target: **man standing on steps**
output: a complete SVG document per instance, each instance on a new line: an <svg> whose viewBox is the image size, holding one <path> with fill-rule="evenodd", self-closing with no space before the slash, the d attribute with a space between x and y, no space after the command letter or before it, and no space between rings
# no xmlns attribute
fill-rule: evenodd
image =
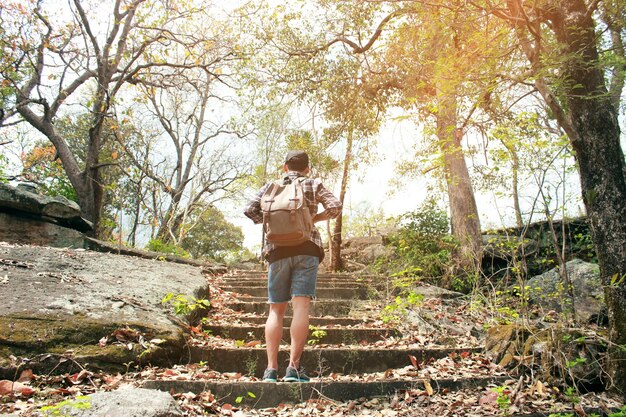
<svg viewBox="0 0 626 417"><path fill-rule="evenodd" d="M324 253L320 233L313 224L308 241L294 246L282 246L268 242L263 249L263 255L269 264L268 277L268 293L269 313L265 327L265 335L268 364L263 377L264 381L276 382L278 378L278 354L283 331L283 321L288 304L291 299L293 312L290 330L291 341L289 362L283 380L290 382L306 382L310 380L300 365L300 361L309 333L309 314L311 302L315 295L318 267L324 257ZM338 217L341 211L341 203L332 193L328 191L318 179L305 178L309 173L309 156L303 151L294 150L287 153L284 165L285 174L281 184L286 185L296 181L301 181L305 202L310 212L313 223ZM245 209L244 214L258 224L263 222L263 212L261 208L261 201L266 191L274 183L268 183L258 191L254 199L249 202ZM317 213L319 203L324 207L324 211Z"/></svg>

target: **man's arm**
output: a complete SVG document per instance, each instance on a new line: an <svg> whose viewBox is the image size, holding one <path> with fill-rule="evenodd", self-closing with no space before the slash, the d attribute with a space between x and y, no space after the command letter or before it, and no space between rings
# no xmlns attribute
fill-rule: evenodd
<svg viewBox="0 0 626 417"><path fill-rule="evenodd" d="M270 184L267 184L259 190L253 199L249 201L244 210L244 215L253 220L254 224L262 223L263 219L262 211L260 206L261 198Z"/></svg>
<svg viewBox="0 0 626 417"><path fill-rule="evenodd" d="M317 188L316 197L319 203L321 203L325 210L323 212L316 214L313 218L314 223L331 219L338 217L342 209L342 205L340 201L329 191L323 186L320 182Z"/></svg>

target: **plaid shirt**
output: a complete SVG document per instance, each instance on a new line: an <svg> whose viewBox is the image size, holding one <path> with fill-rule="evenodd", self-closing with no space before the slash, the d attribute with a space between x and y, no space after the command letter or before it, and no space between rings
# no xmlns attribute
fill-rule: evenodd
<svg viewBox="0 0 626 417"><path fill-rule="evenodd" d="M302 182L302 186L304 191L304 196L312 216L318 213L318 204L322 204L329 218L335 218L341 213L342 205L340 201L329 191L324 186L319 179L308 179ZM268 183L262 187L251 201L246 206L244 213L248 218L252 219L255 224L259 224L263 222L263 214L260 205L262 196L272 183ZM323 251L323 246L321 236L314 224L310 239ZM293 180L303 175L295 171L288 171L283 179L283 184L288 184ZM265 258L270 251L276 249L276 245L267 243L262 251Z"/></svg>

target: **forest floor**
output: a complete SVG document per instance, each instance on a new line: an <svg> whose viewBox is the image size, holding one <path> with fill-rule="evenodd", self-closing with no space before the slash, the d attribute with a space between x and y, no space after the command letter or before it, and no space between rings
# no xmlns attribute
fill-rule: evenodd
<svg viewBox="0 0 626 417"><path fill-rule="evenodd" d="M484 387L455 390L441 389L426 384L400 391L388 397L362 398L342 402L322 397L295 404L280 404L272 408L255 409L246 405L249 399L243 397L240 401L226 402L207 391L198 394L190 392L172 393L186 416L214 415L235 416L466 416L552 416L556 417L606 415L617 417L626 415L623 399L604 392L580 392L541 380L532 371L519 373L520 369L502 369L483 353L466 351L460 354L454 353L440 359L419 363L413 359L406 367L383 372L357 375L331 374L324 377L328 380L346 380L373 381L423 377L461 379L483 376L500 376L505 382ZM141 369L129 368L128 372L114 374L85 370L72 374L36 375L25 369L14 382L0 381L0 413L27 416L53 415L41 411L42 406L58 404L100 391L113 391L124 383L142 387L144 382L154 380L219 380L245 383L259 381L258 377L251 376L238 372L218 372L203 363L191 363L167 368L148 367ZM488 312L471 308L471 299L456 300L452 307L440 302L425 303L422 307L428 309L430 315L458 326L482 325L494 319ZM426 335L422 332L412 332L408 327L403 330L403 338L382 340L367 346L389 349L429 344L428 338L442 335ZM231 313L226 305L234 300L234 294L211 282L211 300L214 321L227 320ZM189 343L206 347L232 345L234 341L209 335L195 327L190 327ZM449 343L461 346L480 346L480 341L465 334L445 334ZM246 341L247 346L262 347L262 340ZM325 345L317 344L306 349L320 349ZM380 321L373 324L377 327L389 325Z"/></svg>

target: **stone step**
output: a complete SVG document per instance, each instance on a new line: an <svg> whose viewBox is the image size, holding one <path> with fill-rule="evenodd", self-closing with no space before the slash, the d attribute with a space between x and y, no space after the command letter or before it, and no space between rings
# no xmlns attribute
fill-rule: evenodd
<svg viewBox="0 0 626 417"><path fill-rule="evenodd" d="M368 293L367 288L350 286L351 287L339 287L335 288L320 286L318 286L316 290L316 294L318 298L350 299L367 299ZM267 286L234 285L230 286L222 286L223 290L236 292L240 294L246 294L257 297L263 297L267 298Z"/></svg>
<svg viewBox="0 0 626 417"><path fill-rule="evenodd" d="M310 315L319 317L326 316L345 316L349 314L354 305L355 301L351 300L331 299L324 300L316 300L311 303ZM226 304L226 306L236 311L247 313L267 314L269 307L266 298L265 301L239 301Z"/></svg>
<svg viewBox="0 0 626 417"><path fill-rule="evenodd" d="M280 382L276 383L256 381L249 382L243 381L180 380L148 380L141 384L143 388L159 390L176 394L190 392L196 394L209 391L223 403L254 408L264 408L275 407L282 403L300 403L311 399L324 398L342 402L364 398L391 396L398 392L413 389L425 390L425 379L401 379L399 380L384 380L367 382L361 381L314 381L307 383L290 383ZM465 389L485 387L489 385L500 385L505 381L505 377L497 376L493 377L485 377L453 379L444 378L427 381L428 385L436 392L459 391Z"/></svg>
<svg viewBox="0 0 626 417"><path fill-rule="evenodd" d="M382 372L411 365L410 355L415 357L418 362L422 363L429 360L442 358L454 353L461 354L465 352L480 352L482 348L452 348L436 347L417 349L397 348L376 348L352 345L341 348L335 347L305 348L302 356L301 363L310 375L318 374L325 375L332 373L353 374L376 372ZM213 370L219 372L234 372L261 378L267 363L265 348L227 347L204 348L200 346L191 346L189 352L189 363L196 363L205 362ZM279 353L279 364L287 364L289 355L288 349L284 348Z"/></svg>
<svg viewBox="0 0 626 417"><path fill-rule="evenodd" d="M336 279L365 280L371 280L385 278L379 275L367 274L360 275L358 274L336 273L318 273L318 278L327 279L325 278ZM244 272L232 272L222 276L225 278L235 278L266 277L268 272L266 271L248 271Z"/></svg>
<svg viewBox="0 0 626 417"><path fill-rule="evenodd" d="M332 295L330 296L323 296L324 294L323 292L321 296L318 292L316 300L313 300L313 303L326 301L327 300L331 300L352 301L356 303L360 301L366 301L370 299L367 297L355 297L360 294L355 294L351 297L333 297L334 294L330 293L325 295ZM258 302L267 303L268 299L266 295L258 296L254 296L247 294L236 293L238 294L234 296L237 300L247 302ZM348 295L346 294L339 294L342 295Z"/></svg>
<svg viewBox="0 0 626 417"><path fill-rule="evenodd" d="M364 341L371 342L387 339L391 337L401 337L401 333L396 329L358 328L333 327L329 328L320 327L316 329L325 332L325 335L316 337L310 335L308 340L314 340L318 343L325 344L351 344L360 343ZM263 325L233 326L211 326L203 325L203 330L210 331L212 335L230 339L247 341L254 340L264 340L264 331L265 329ZM290 341L289 327L283 328L283 338L288 344Z"/></svg>
<svg viewBox="0 0 626 417"><path fill-rule="evenodd" d="M309 321L310 325L317 326L362 326L375 323L373 321L354 318L340 317L310 317ZM267 317L266 315L238 315L236 319L249 324L265 324ZM291 322L292 316L285 316L284 321L284 326L289 327Z"/></svg>
<svg viewBox="0 0 626 417"><path fill-rule="evenodd" d="M347 285L350 286L367 286L382 283L386 281L359 280L351 279L339 279L318 277L316 281L318 285L337 286ZM267 276L263 276L261 277L249 277L245 278L237 277L222 277L221 280L226 284L234 283L240 285L257 285L261 286L267 284Z"/></svg>

